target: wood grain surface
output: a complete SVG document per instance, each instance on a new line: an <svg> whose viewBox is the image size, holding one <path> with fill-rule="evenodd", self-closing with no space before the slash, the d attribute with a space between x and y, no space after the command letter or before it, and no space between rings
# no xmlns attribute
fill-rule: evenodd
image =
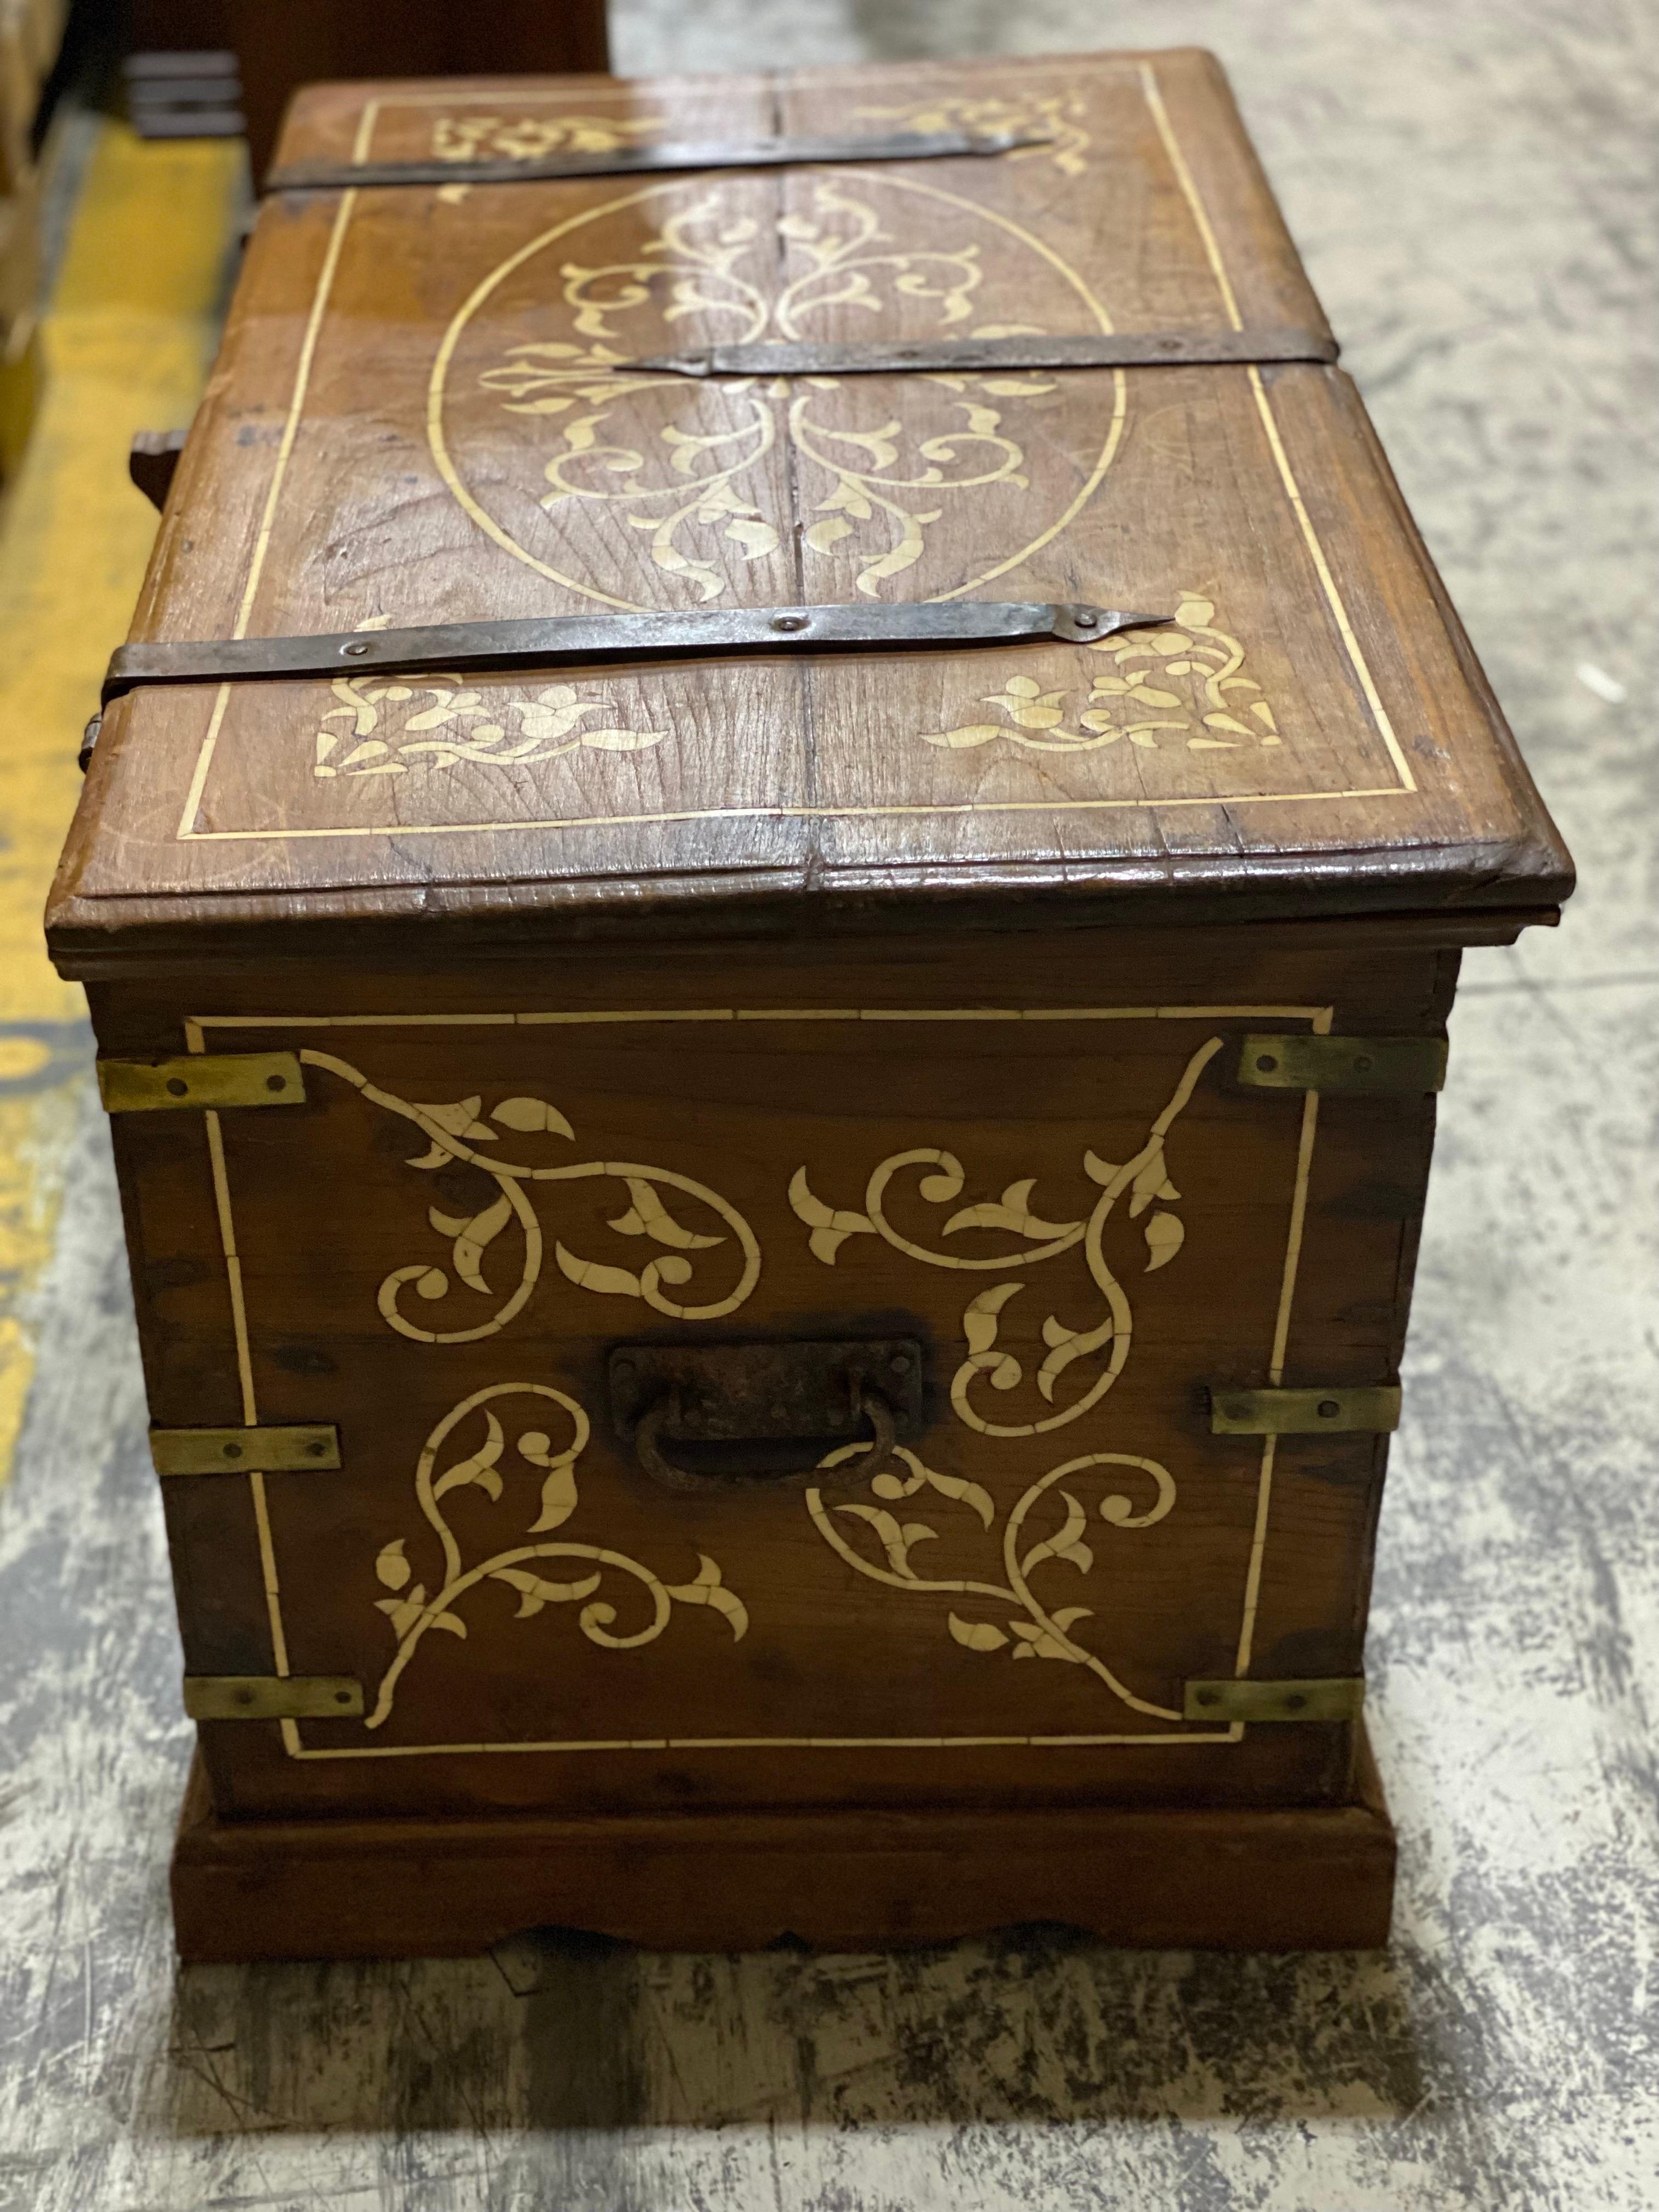
<svg viewBox="0 0 1659 2212"><path fill-rule="evenodd" d="M1006 157L854 168L284 194L261 213L211 390L181 464L133 631L137 638L276 635L537 613L874 599L1086 598L1170 618L1104 644L614 665L488 680L172 687L111 709L52 908L52 942L67 967L258 933L451 910L512 932L856 925L873 911L949 927L964 898L1073 918L1554 906L1571 874L1343 374L1310 365L718 383L624 373L630 357L722 338L1323 325L1212 61L1179 52L813 78L330 88L301 102L287 152L373 158L987 118L1043 129L1048 142Z"/></svg>

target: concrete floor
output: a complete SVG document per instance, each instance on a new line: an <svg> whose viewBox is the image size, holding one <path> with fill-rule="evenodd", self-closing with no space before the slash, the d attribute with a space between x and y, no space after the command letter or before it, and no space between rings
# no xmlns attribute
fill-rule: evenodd
<svg viewBox="0 0 1659 2212"><path fill-rule="evenodd" d="M0 1501L0 2204L27 2212L143 2212L312 2205L374 2212L920 2212L1170 2205L1214 2212L1571 2212L1659 2205L1659 1536L1652 1412L1659 1366L1659 963L1653 948L1659 565L1659 313L1655 295L1659 15L1640 0L1167 0L1155 9L1073 0L617 0L617 66L625 71L1103 45L1206 43L1220 52L1401 477L1584 875L1564 929L1467 960L1419 1285L1407 1407L1385 1509L1370 1664L1373 1726L1404 1845L1396 1942L1388 1957L1261 1960L1126 1954L1054 1939L1006 1939L907 1958L699 1960L526 1944L476 1964L174 1972L163 1866L188 1746L105 1135L83 1089L53 1255L24 1317L39 1339L14 1482Z"/></svg>

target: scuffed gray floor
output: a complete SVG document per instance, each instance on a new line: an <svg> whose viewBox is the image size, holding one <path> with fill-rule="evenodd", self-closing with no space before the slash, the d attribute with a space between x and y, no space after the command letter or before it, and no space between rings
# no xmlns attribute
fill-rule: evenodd
<svg viewBox="0 0 1659 2212"><path fill-rule="evenodd" d="M1468 959L1424 1256L1407 1403L1385 1510L1372 1655L1374 1727L1405 1850L1396 1942L1388 1959L1139 1956L1027 1938L904 1958L688 1960L524 1946L477 1964L173 1972L163 1866L188 1746L104 1137L90 1105L41 1317L41 1362L15 1481L0 1500L0 2203L18 2212L144 2212L326 2206L333 2212L1013 2212L1013 2208L1196 2207L1203 2212L1570 2212L1659 2206L1659 1458L1653 1414L1659 1365L1659 957L1654 954L1659 315L1655 296L1659 19L1644 0L1169 0L1158 7L965 0L621 0L613 15L624 70L1193 41L1220 51L1401 478L1585 877L1562 932Z"/></svg>

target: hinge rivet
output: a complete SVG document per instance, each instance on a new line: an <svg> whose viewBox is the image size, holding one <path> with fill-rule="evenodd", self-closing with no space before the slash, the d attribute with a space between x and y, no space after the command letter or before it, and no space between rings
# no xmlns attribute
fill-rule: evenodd
<svg viewBox="0 0 1659 2212"><path fill-rule="evenodd" d="M286 1079L279 1074L273 1074L266 1079L266 1089L272 1092L279 1092L286 1088Z"/></svg>
<svg viewBox="0 0 1659 2212"><path fill-rule="evenodd" d="M177 1097L186 1096L188 1085L182 1079L174 1078L167 1081L166 1087L169 1094Z"/></svg>
<svg viewBox="0 0 1659 2212"><path fill-rule="evenodd" d="M783 633L794 633L803 631L809 626L807 617L797 615L787 615L775 617L772 624L773 629Z"/></svg>
<svg viewBox="0 0 1659 2212"><path fill-rule="evenodd" d="M242 1457L242 1448L239 1443L227 1443L223 1448L223 1455L226 1458L234 1460Z"/></svg>
<svg viewBox="0 0 1659 2212"><path fill-rule="evenodd" d="M1258 1057L1255 1064L1259 1071L1265 1073L1271 1073L1278 1066L1278 1060L1271 1054L1262 1054Z"/></svg>
<svg viewBox="0 0 1659 2212"><path fill-rule="evenodd" d="M360 657L368 653L370 649L369 641L360 640L346 643L341 648L342 655L349 657Z"/></svg>
<svg viewBox="0 0 1659 2212"><path fill-rule="evenodd" d="M1341 1410L1339 1401L1332 1399L1325 1399L1319 1403L1316 1410L1321 1418L1328 1419L1337 1418Z"/></svg>

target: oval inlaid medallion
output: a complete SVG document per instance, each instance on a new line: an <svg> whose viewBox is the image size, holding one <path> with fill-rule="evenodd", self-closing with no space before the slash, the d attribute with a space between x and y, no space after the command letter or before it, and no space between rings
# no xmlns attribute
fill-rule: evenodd
<svg viewBox="0 0 1659 2212"><path fill-rule="evenodd" d="M1084 372L1100 392L1078 438L1077 372L697 380L627 369L632 360L721 343L992 336L1111 329L1109 314L1075 271L1022 226L939 187L864 171L810 171L793 177L685 178L628 191L534 238L478 283L448 328L431 378L429 436L443 477L471 519L520 561L586 598L623 608L953 597L974 592L1052 547L1101 482L1121 439L1127 389L1122 373ZM1059 554L1028 587L1069 598L1076 583Z"/></svg>

